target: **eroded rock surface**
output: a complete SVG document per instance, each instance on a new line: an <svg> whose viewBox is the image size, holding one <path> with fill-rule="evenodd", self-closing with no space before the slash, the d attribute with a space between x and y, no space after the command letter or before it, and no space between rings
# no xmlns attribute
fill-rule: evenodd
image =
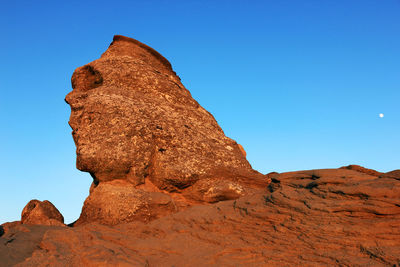
<svg viewBox="0 0 400 267"><path fill-rule="evenodd" d="M146 178L162 190L179 191L192 185L203 178L220 177L225 174L230 177L240 175L245 176L247 180L256 179L260 175L253 170L245 158L241 149L235 141L226 137L212 115L199 105L191 96L188 90L184 87L166 59L149 47L131 38L115 36L113 42L101 58L77 69L72 76L73 91L65 98L72 108L70 123L77 148L77 166L80 170L90 172L99 182L117 179L125 179L135 184L142 184Z"/></svg>
<svg viewBox="0 0 400 267"><path fill-rule="evenodd" d="M35 200L31 200L24 208L21 215L21 224L42 225L53 225L64 226L64 219L62 215L58 210L51 202L46 200L44 201Z"/></svg>
<svg viewBox="0 0 400 267"><path fill-rule="evenodd" d="M171 203L179 208L189 206L194 202L213 202L224 200L235 199L257 188L265 188L268 183L266 177L252 169L246 158L246 154L242 146L226 136L212 115L197 103L191 96L190 92L185 88L167 60L153 49L133 39L121 36L115 36L113 41L101 58L76 69L72 77L73 91L67 95L66 100L71 106L71 115L69 123L73 130L73 136L77 149L77 168L91 174L94 180L90 196L85 203L79 223L97 221L107 209L113 217L122 214L119 221L117 217L109 220L117 223L146 216L125 216L134 213L138 201L141 206L151 207L159 212L163 214L142 190L146 191L143 185L152 184L160 194L169 194L173 199ZM97 186L115 180L123 180L129 183L125 185L130 198L139 197L129 205L119 205L123 192L111 194L104 184L98 191ZM105 201L106 197L117 197L118 200ZM100 210L96 201L104 200ZM182 199L187 199L186 205L182 205ZM122 207L131 209L122 212ZM112 190L120 190L114 186Z"/></svg>
<svg viewBox="0 0 400 267"><path fill-rule="evenodd" d="M234 266L400 266L400 170L383 173L352 164L343 168L282 173L272 172L265 176L253 170L245 158L245 150L234 141L225 136L213 117L194 100L183 86L166 59L152 49L131 38L117 36L101 58L77 69L72 76L73 91L66 98L72 109L70 121L77 150L77 165L80 170L90 172L93 178L90 194L84 204L80 218L70 227L64 227L62 216L50 202L33 200L23 209L21 221L3 224L0 228L0 266Z"/></svg>
<svg viewBox="0 0 400 267"><path fill-rule="evenodd" d="M400 180L400 170L395 170L388 172L382 175L382 177L391 178L395 179Z"/></svg>
<svg viewBox="0 0 400 267"><path fill-rule="evenodd" d="M211 205L197 205L176 213L145 223L136 221L111 227L93 223L83 225L79 227L47 230L32 255L17 266L209 266L398 266L400 262L400 181L392 178L382 178L355 171L343 169L327 169L274 174L273 181L267 190L259 190L236 200L219 202Z"/></svg>
<svg viewBox="0 0 400 267"><path fill-rule="evenodd" d="M61 229L65 227L54 226L38 225L25 225L14 223L16 224L7 225L7 230L4 235L0 237L0 266L3 267L14 266L19 263L24 261L26 259L31 257L33 252L38 249L43 237L47 230L52 230Z"/></svg>
<svg viewBox="0 0 400 267"><path fill-rule="evenodd" d="M167 194L159 192L150 192L135 188L130 184L123 180L115 180L113 181L101 183L96 187L85 201L80 218L73 226L77 226L88 221L97 222L101 224L112 225L134 221L136 220L146 222L164 215L177 211L177 207L171 197Z"/></svg>

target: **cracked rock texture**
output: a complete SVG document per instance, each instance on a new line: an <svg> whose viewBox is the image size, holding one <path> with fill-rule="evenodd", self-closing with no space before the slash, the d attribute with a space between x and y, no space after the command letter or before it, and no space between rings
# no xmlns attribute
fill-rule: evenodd
<svg viewBox="0 0 400 267"><path fill-rule="evenodd" d="M44 230L32 228L13 237L8 232L0 239L2 244L9 243L0 247L0 257L7 259L6 253L15 256L15 248L10 245L21 240L30 240L31 247L26 248L33 250L29 257L20 258L17 266L400 266L400 181L393 178L383 178L347 169L326 169L275 174L268 188L261 189L235 200L222 201L213 204L195 205L182 211L147 222L138 221L112 226L90 223L78 227L68 228L51 227Z"/></svg>
<svg viewBox="0 0 400 267"><path fill-rule="evenodd" d="M179 191L192 185L202 179L226 176L233 180L238 180L249 183L253 180L261 184L257 179L261 176L252 169L245 157L242 150L235 141L225 136L213 116L198 104L191 96L190 92L185 88L167 60L151 48L133 39L115 35L114 40L101 58L75 70L72 79L73 91L67 95L66 100L71 105L71 115L69 123L73 130L73 135L77 148L77 166L80 170L90 172L96 180L100 182L118 179L126 179L135 185L142 184L147 178L160 189L172 192Z"/></svg>
<svg viewBox="0 0 400 267"><path fill-rule="evenodd" d="M77 168L90 173L94 179L90 195L85 203L77 225L88 222L100 221L104 224L116 224L133 220L147 221L173 211L177 211L197 203L235 199L267 185L269 180L263 175L252 169L245 156L246 154L242 146L226 136L212 115L197 103L191 96L190 92L185 88L167 60L156 51L136 40L122 36L115 36L113 41L105 53L98 59L75 70L71 78L73 90L65 98L71 109L70 124L77 149ZM116 186L112 181L125 181L124 186Z"/></svg>
<svg viewBox="0 0 400 267"><path fill-rule="evenodd" d="M89 196L85 201L80 219L73 225L75 226L88 221L97 222L103 224L112 225L137 220L145 222L176 211L177 209L171 197L167 194L159 192L150 192L135 188L125 181L117 180L105 183L100 183L97 187Z"/></svg>

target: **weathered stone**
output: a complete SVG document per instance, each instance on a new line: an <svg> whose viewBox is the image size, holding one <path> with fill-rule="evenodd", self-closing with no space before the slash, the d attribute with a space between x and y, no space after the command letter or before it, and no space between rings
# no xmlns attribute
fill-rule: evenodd
<svg viewBox="0 0 400 267"><path fill-rule="evenodd" d="M32 253L40 247L40 243L43 238L43 236L47 230L64 229L67 227L54 226L42 225L36 225L18 224L16 223L7 225L8 227L3 236L0 237L0 266L4 267L9 266L18 266L19 262L23 264L24 260L32 256ZM40 263L30 264L31 267L44 266L44 264ZM66 262L63 266L69 266ZM65 239L69 239L66 236Z"/></svg>
<svg viewBox="0 0 400 267"><path fill-rule="evenodd" d="M121 223L125 223L135 221L140 221L147 222L177 210L174 202L169 195L159 192L149 192L136 188L129 182L122 180L113 180L115 181L103 182L93 189L90 195L85 201L80 218L73 226L77 226L89 222L96 222L107 225L113 225Z"/></svg>
<svg viewBox="0 0 400 267"><path fill-rule="evenodd" d="M64 226L64 219L62 215L54 205L50 202L46 200L44 201L35 200L31 200L24 208L21 215L21 224L28 224L53 225Z"/></svg>
<svg viewBox="0 0 400 267"><path fill-rule="evenodd" d="M1 226L3 230L3 234L5 234L10 231L9 230L18 226L21 225L21 221L15 221L11 222L7 222L2 224Z"/></svg>
<svg viewBox="0 0 400 267"><path fill-rule="evenodd" d="M379 176L383 174L382 173L374 170L373 169L369 169L358 165L349 165L347 166L342 167L339 169L346 169L360 172L375 176Z"/></svg>
<svg viewBox="0 0 400 267"><path fill-rule="evenodd" d="M77 148L77 166L80 170L90 172L96 183L118 179L126 179L136 186L148 179L161 190L176 192L191 186L201 179L208 179L240 176L245 177L247 185L251 185L254 179L253 187L266 186L262 175L254 171L246 160L244 150L233 140L225 136L213 116L197 103L172 69L170 63L153 49L133 39L116 35L108 50L97 60L77 69L72 76L73 91L67 95L66 100L71 105L71 115L69 123L73 130L73 135Z"/></svg>
<svg viewBox="0 0 400 267"><path fill-rule="evenodd" d="M151 183L155 195L169 194L172 198L166 208L170 213L172 202L178 210L199 202L213 202L237 198L256 188L265 188L268 182L265 176L252 169L245 157L246 153L242 146L226 136L212 115L199 105L183 85L168 61L153 49L133 39L121 36L115 36L113 42L101 58L75 70L71 80L73 89L65 98L71 107L71 115L69 123L73 130L72 134L77 148L77 168L91 174L94 180L90 190L90 195L84 205L81 216L76 225L92 221L114 224L135 220L149 220L165 213L158 207L162 204L150 201L147 192ZM117 180L128 182L124 187L104 183ZM127 204L121 200L125 193L128 198ZM146 206L148 215L139 207ZM112 214L109 219L106 214Z"/></svg>
<svg viewBox="0 0 400 267"><path fill-rule="evenodd" d="M31 257L25 259L19 266L194 266L398 266L400 259L400 181L396 179L383 178L356 171L344 169L327 169L284 173L273 176L274 184L280 184L270 192L258 190L234 200L193 206L183 211L156 219L145 223L138 221L111 227L96 223L86 224L79 227L47 230ZM15 242L29 234L17 236Z"/></svg>
<svg viewBox="0 0 400 267"><path fill-rule="evenodd" d="M246 157L247 154L245 150L242 145L238 144L238 146L240 150L244 157Z"/></svg>
<svg viewBox="0 0 400 267"><path fill-rule="evenodd" d="M388 172L381 175L381 177L391 178L400 180L400 170L394 170L389 172Z"/></svg>
<svg viewBox="0 0 400 267"><path fill-rule="evenodd" d="M71 227L62 227L62 216L50 202L33 200L24 208L21 221L3 224L0 228L0 265L11 266L330 266L400 266L400 170L383 173L355 165L340 168L280 173L272 172L264 176L252 170L240 145L225 136L212 117L194 101L173 72L169 63L154 50L132 39L116 36L113 43L100 59L76 70L72 79L74 90L66 97L72 108L71 123L78 156L77 163L79 168L92 174L94 180L78 221Z"/></svg>

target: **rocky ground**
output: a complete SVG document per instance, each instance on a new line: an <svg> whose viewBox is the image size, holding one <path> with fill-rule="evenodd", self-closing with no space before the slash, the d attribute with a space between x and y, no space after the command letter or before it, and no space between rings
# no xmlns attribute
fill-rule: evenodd
<svg viewBox="0 0 400 267"><path fill-rule="evenodd" d="M213 204L193 206L183 211L148 222L134 222L112 226L106 226L95 222L76 227L26 225L16 225L0 238L0 257L4 265L29 266L300 266L400 266L400 177L385 177L385 174L373 175L354 170L344 169L326 169L283 173L270 173L272 182L267 188L235 200L224 201Z"/></svg>

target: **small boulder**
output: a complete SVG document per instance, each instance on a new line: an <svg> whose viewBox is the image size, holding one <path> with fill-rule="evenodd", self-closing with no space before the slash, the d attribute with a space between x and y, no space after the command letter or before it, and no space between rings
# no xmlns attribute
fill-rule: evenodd
<svg viewBox="0 0 400 267"><path fill-rule="evenodd" d="M24 208L21 215L21 224L40 225L47 225L64 226L64 219L62 215L58 210L51 202L46 200L44 201L35 200L31 200Z"/></svg>

